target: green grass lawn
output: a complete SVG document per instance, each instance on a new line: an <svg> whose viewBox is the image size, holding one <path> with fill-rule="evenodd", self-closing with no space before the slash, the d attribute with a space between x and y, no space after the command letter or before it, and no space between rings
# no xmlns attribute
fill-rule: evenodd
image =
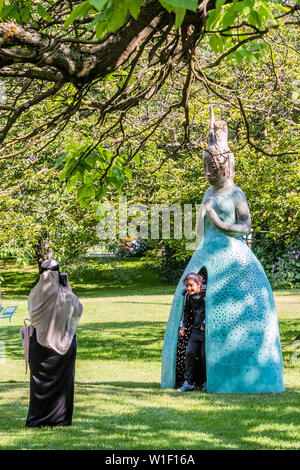
<svg viewBox="0 0 300 470"><path fill-rule="evenodd" d="M10 325L6 319L0 322L0 339L5 343L6 357L0 361L0 449L238 449L299 449L300 364L293 364L292 357L296 350L293 342L299 333L299 315L297 311L300 293L290 292L275 293L284 356L286 392L278 394L246 395L205 394L201 392L181 394L171 389L160 389L161 352L165 328L176 286L162 283L137 259L127 259L112 266L103 263L97 279L84 285L70 281L84 304L84 311L77 331L78 345L73 423L72 427L58 428L28 429L24 427L28 409L29 391L29 374L25 376L25 368L22 345L19 331L27 314L26 299L37 272L35 267L20 268L7 263L1 273L5 280L3 284L3 305L17 305L18 309Z"/></svg>

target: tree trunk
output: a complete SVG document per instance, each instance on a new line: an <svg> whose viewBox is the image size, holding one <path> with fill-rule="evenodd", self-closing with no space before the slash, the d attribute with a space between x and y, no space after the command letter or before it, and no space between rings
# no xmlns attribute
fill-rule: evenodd
<svg viewBox="0 0 300 470"><path fill-rule="evenodd" d="M38 265L38 268L40 272L40 269L41 265L45 259L52 259L53 257L53 252L52 248L49 248L49 239L46 234L46 236L40 238L39 242L38 243L35 247L35 256L34 258Z"/></svg>

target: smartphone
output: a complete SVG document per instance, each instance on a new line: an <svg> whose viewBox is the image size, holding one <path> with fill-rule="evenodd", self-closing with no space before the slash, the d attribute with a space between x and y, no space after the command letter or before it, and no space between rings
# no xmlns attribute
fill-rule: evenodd
<svg viewBox="0 0 300 470"><path fill-rule="evenodd" d="M65 273L61 273L61 279L64 286L66 287L68 283L68 275Z"/></svg>

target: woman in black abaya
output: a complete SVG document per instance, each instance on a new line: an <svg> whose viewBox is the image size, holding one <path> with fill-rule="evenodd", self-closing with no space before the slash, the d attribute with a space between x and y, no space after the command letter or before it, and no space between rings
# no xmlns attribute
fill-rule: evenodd
<svg viewBox="0 0 300 470"><path fill-rule="evenodd" d="M53 260L46 260L41 266L40 279L30 293L28 300L28 307L32 328L32 333L29 339L30 394L30 401L26 425L28 427L57 426L67 426L72 424L74 389L75 361L76 357L77 341L75 333L83 308L78 298L72 291L70 285L64 286L59 270L59 264Z"/></svg>

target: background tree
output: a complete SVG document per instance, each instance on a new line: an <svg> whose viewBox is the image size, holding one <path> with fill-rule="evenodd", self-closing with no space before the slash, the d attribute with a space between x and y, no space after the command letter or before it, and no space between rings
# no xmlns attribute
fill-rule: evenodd
<svg viewBox="0 0 300 470"><path fill-rule="evenodd" d="M48 2L14 1L2 3L0 33L0 74L7 93L2 99L0 168L7 181L6 192L13 182L7 177L17 165L21 182L23 168L32 168L31 178L45 168L43 157L51 149L53 156L48 169L55 164L60 174L60 191L65 183L73 198L76 191L82 210L88 212L95 201L113 201L124 191L140 202L171 202L200 201L206 185L201 168L202 152L207 143L208 104L212 103L229 125L231 144L236 157L237 169L236 182L244 188L250 204L256 231L264 231L275 238L282 238L287 242L294 238L296 228L295 202L297 141L296 137L298 104L297 77L294 64L298 57L296 38L299 21L299 2L260 1L248 0L227 2L223 1L98 1ZM177 241L172 241L178 258L186 256ZM51 214L52 206L45 197L43 210ZM166 187L166 177L170 184Z"/></svg>
<svg viewBox="0 0 300 470"><path fill-rule="evenodd" d="M78 203L76 191L67 192L66 188L59 183L59 171L53 168L57 155L50 156L45 152L40 157L38 163L25 166L22 161L15 163L14 168L10 167L8 172L3 169L3 178L0 196L0 215L1 219L0 242L0 256L10 255L15 257L18 262L38 262L53 255L60 261L69 262L85 255L88 248L98 242L96 231L97 220L93 211L82 208Z"/></svg>
<svg viewBox="0 0 300 470"><path fill-rule="evenodd" d="M83 183L89 187L80 193L81 199L102 198L109 183L120 188L127 175L125 169L148 139L165 123L166 118L180 112L183 116L179 143L185 146L194 141L190 126L189 100L194 86L206 87L217 95L227 88L233 106L240 112L250 145L255 145L251 138L247 123L247 108L243 107L238 87L216 82L214 78L226 58L255 63L269 46L270 36L277 31L283 32L285 27L296 27L299 23L299 2L247 0L238 1L212 0L160 0L101 0L42 2L16 0L2 3L0 31L0 73L6 86L6 104L2 106L1 130L2 158L10 160L23 155L30 149L30 154L36 154L56 139L61 132L68 131L82 119L90 119L91 132L82 146L82 151L69 157L63 177L68 180L75 175L82 176L86 169L80 163L94 151L98 152L99 167L95 168L93 182ZM162 104L157 116L144 114L143 106L165 86L170 89L174 83L179 90L175 99ZM144 126L134 133L123 131L132 114L132 109L143 114ZM43 108L38 124L26 131L19 119L24 116L28 123L36 109L42 102ZM104 151L107 135L115 138L109 152ZM109 80L109 88L104 86Z"/></svg>

